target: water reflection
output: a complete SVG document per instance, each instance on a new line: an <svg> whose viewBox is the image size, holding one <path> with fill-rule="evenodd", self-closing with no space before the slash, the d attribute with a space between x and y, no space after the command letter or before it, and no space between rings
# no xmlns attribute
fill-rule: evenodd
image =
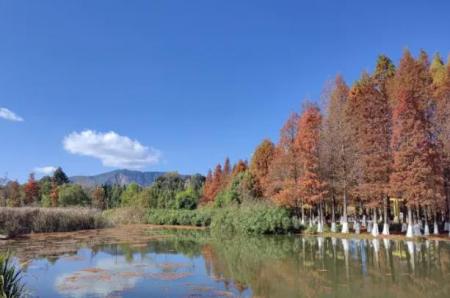
<svg viewBox="0 0 450 298"><path fill-rule="evenodd" d="M355 296L376 297L448 297L450 292L450 246L448 242L428 241L421 242L389 240L344 239L317 237L298 237L216 238L206 233L181 231L175 232L165 231L164 237L150 238L144 242L114 243L88 245L84 248L76 247L76 242L66 242L67 250L77 254L62 253L38 256L34 255L27 271L27 281L40 297L54 297L62 295L72 297L105 297L109 296L140 297L156 296L181 297L192 295L196 297L215 297L219 296L234 297L351 297ZM21 241L13 245L19 257L30 258L20 249L25 243ZM33 243L36 250L39 244Z"/></svg>

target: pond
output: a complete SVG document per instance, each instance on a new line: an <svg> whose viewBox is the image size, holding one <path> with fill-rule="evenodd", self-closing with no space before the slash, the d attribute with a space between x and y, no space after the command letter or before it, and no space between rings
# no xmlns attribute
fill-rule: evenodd
<svg viewBox="0 0 450 298"><path fill-rule="evenodd" d="M450 297L450 241L424 241L418 242L395 240L373 240L291 236L279 236L219 238L201 230L173 230L137 225L111 229L49 234L36 234L26 238L2 242L0 250L12 250L25 271L24 280L32 297L265 297Z"/></svg>

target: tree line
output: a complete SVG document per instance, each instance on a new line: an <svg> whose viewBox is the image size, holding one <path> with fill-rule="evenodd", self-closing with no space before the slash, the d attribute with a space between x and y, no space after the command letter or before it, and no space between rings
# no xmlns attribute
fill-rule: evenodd
<svg viewBox="0 0 450 298"><path fill-rule="evenodd" d="M0 205L12 207L30 206L53 207L83 206L96 208L101 210L122 207L160 208L181 209L192 209L196 208L201 195L204 179L203 175L182 176L177 173L168 173L160 177L149 187L143 187L135 183L127 185L100 185L93 187L83 187L77 184L72 184L62 168L58 168L51 176L45 176L38 181L32 172L27 182L22 185L15 181L10 181L0 188Z"/></svg>
<svg viewBox="0 0 450 298"><path fill-rule="evenodd" d="M337 75L332 85L324 91L324 104L305 103L301 113L292 113L283 126L277 144L265 139L255 150L248 166L246 161L240 161L231 169L228 158L207 174L201 204L221 205L246 200L265 200L290 209L304 223L316 224L318 233L329 223L333 232L337 231L337 221L343 233L349 233L349 221L355 231L365 228L375 236L379 234L378 222L383 222L382 234L390 234L390 222L404 222L402 229L410 236L430 233L429 221L433 223L433 232L438 235L440 227L449 231L450 188L450 63L445 64L437 53L430 62L427 53L422 50L416 59L409 51L405 51L397 68L386 55L380 55L373 73L364 72L356 82L348 86L341 75ZM400 218L391 212L394 203L400 207Z"/></svg>

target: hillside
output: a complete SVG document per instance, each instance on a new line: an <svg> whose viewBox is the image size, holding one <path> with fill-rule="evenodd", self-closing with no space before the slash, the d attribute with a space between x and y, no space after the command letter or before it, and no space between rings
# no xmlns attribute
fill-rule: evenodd
<svg viewBox="0 0 450 298"><path fill-rule="evenodd" d="M105 184L111 185L115 184L122 185L126 185L134 182L142 186L148 186L152 184L157 178L165 174L165 172L145 172L128 170L122 169L124 170L116 170L96 175L90 176L75 176L68 178L74 183L79 184L85 187L88 187Z"/></svg>

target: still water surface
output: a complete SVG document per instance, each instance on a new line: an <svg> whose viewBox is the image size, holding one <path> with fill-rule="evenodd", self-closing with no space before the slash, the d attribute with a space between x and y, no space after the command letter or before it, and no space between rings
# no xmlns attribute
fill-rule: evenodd
<svg viewBox="0 0 450 298"><path fill-rule="evenodd" d="M1 244L0 250L13 250L25 269L25 281L32 297L238 297L440 297L450 297L450 242L427 241L417 242L390 240L368 240L289 236L248 238L216 238L204 231L172 230L136 226L97 231L38 235Z"/></svg>

